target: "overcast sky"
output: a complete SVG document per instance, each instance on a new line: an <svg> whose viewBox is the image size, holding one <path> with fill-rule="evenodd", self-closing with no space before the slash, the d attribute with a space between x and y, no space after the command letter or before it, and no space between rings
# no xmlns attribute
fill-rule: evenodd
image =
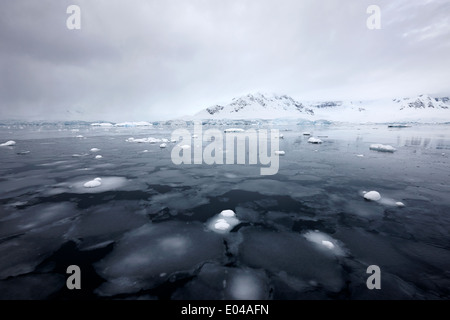
<svg viewBox="0 0 450 320"><path fill-rule="evenodd" d="M61 119L124 121L168 119L190 114L212 105L228 103L234 97L257 92L287 94L298 100L361 99L412 96L422 93L450 95L450 0L161 0L136 0L132 1L102 0L57 0L0 0L0 119ZM66 26L67 6L77 4L81 10L81 30L69 30ZM381 8L381 30L369 30L365 24L369 16L366 11L372 3Z"/></svg>

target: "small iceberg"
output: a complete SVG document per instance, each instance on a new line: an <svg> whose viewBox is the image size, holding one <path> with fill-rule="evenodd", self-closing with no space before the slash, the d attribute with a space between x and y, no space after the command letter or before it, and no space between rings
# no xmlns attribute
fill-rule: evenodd
<svg viewBox="0 0 450 320"><path fill-rule="evenodd" d="M372 150L382 152L388 152L392 153L396 151L397 150L393 147L389 145L377 144L372 144L369 149Z"/></svg>
<svg viewBox="0 0 450 320"><path fill-rule="evenodd" d="M91 126L100 127L111 127L114 125L110 123L91 123Z"/></svg>
<svg viewBox="0 0 450 320"><path fill-rule="evenodd" d="M326 252L330 252L341 257L347 254L341 246L339 241L324 233L317 230L314 231L308 231L302 235L309 241L313 243L322 251Z"/></svg>
<svg viewBox="0 0 450 320"><path fill-rule="evenodd" d="M19 155L25 155L30 153L30 151L21 151L16 153Z"/></svg>
<svg viewBox="0 0 450 320"><path fill-rule="evenodd" d="M407 128L411 127L411 125L401 124L392 124L387 126L389 127L387 128Z"/></svg>
<svg viewBox="0 0 450 320"><path fill-rule="evenodd" d="M86 188L93 188L101 186L102 182L101 184L101 178L94 178L96 179L86 182L83 186Z"/></svg>
<svg viewBox="0 0 450 320"><path fill-rule="evenodd" d="M372 191L364 193L364 197L366 200L373 201L379 201L381 198L381 196L379 192L375 191Z"/></svg>
<svg viewBox="0 0 450 320"><path fill-rule="evenodd" d="M403 207L406 205L402 202L397 202L394 204L398 207Z"/></svg>
<svg viewBox="0 0 450 320"><path fill-rule="evenodd" d="M188 145L180 145L179 147L184 150L190 149L192 147Z"/></svg>
<svg viewBox="0 0 450 320"><path fill-rule="evenodd" d="M244 132L244 130L240 128L228 128L230 129L225 129L224 132L227 133L233 133Z"/></svg>
<svg viewBox="0 0 450 320"><path fill-rule="evenodd" d="M76 138L84 138L84 136L82 135L77 135Z"/></svg>
<svg viewBox="0 0 450 320"><path fill-rule="evenodd" d="M96 155L95 158L95 159L99 159L104 158L100 155Z"/></svg>
<svg viewBox="0 0 450 320"><path fill-rule="evenodd" d="M160 148L166 148L167 147L166 143L162 143L160 146Z"/></svg>
<svg viewBox="0 0 450 320"><path fill-rule="evenodd" d="M275 151L275 153L274 151L275 155L285 155L285 151Z"/></svg>
<svg viewBox="0 0 450 320"><path fill-rule="evenodd" d="M355 156L359 157L364 157L364 155L362 154L359 154Z"/></svg>
<svg viewBox="0 0 450 320"><path fill-rule="evenodd" d="M16 145L16 142L12 140L8 141L4 143L0 144L1 147L6 146L12 146Z"/></svg>
<svg viewBox="0 0 450 320"><path fill-rule="evenodd" d="M317 144L321 144L323 141L322 140L317 138L312 137L308 139L308 143Z"/></svg>
<svg viewBox="0 0 450 320"><path fill-rule="evenodd" d="M139 121L141 122L124 122L115 124L116 127L140 127L153 126L153 124L143 121Z"/></svg>
<svg viewBox="0 0 450 320"><path fill-rule="evenodd" d="M219 214L210 219L208 223L207 222L208 229L218 233L227 233L233 229L234 227L240 223L239 219L236 218L235 213L233 210L224 210Z"/></svg>
<svg viewBox="0 0 450 320"><path fill-rule="evenodd" d="M132 137L127 139L126 138L126 142L141 143L148 143L152 144L162 142L162 140L156 138L150 137L146 138L142 138L136 139Z"/></svg>
<svg viewBox="0 0 450 320"><path fill-rule="evenodd" d="M91 148L90 151L93 152L98 152L101 150L97 148Z"/></svg>

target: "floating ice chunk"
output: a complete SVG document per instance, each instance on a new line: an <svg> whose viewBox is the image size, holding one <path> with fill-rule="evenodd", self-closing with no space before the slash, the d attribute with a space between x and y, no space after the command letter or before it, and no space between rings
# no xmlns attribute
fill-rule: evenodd
<svg viewBox="0 0 450 320"><path fill-rule="evenodd" d="M229 229L230 228L230 224L227 223L225 219L218 219L215 224L214 227L214 228L218 230L222 230L224 231Z"/></svg>
<svg viewBox="0 0 450 320"><path fill-rule="evenodd" d="M357 157L364 157L364 155L362 154L358 154Z"/></svg>
<svg viewBox="0 0 450 320"><path fill-rule="evenodd" d="M275 155L285 155L285 151L275 151L275 153L274 151Z"/></svg>
<svg viewBox="0 0 450 320"><path fill-rule="evenodd" d="M82 157L87 156L87 154L73 154L72 157Z"/></svg>
<svg viewBox="0 0 450 320"><path fill-rule="evenodd" d="M140 122L124 122L115 124L116 127L131 127L148 126L152 126L152 124L148 122L142 121Z"/></svg>
<svg viewBox="0 0 450 320"><path fill-rule="evenodd" d="M200 223L187 223L175 221L169 221L156 224L147 224L137 229L125 234L111 253L95 265L96 270L107 282L101 285L97 290L98 294L110 296L121 293L137 292L143 289L153 288L165 281L173 274L181 272L193 272L206 261L212 261L221 259L223 252L223 245L221 237L213 233L205 233Z"/></svg>
<svg viewBox="0 0 450 320"><path fill-rule="evenodd" d="M185 150L192 148L188 145L181 145L180 148L184 150Z"/></svg>
<svg viewBox="0 0 450 320"><path fill-rule="evenodd" d="M95 158L95 159L99 159L104 158L100 155L96 155Z"/></svg>
<svg viewBox="0 0 450 320"><path fill-rule="evenodd" d="M377 144L372 144L369 149L372 150L382 152L390 152L392 153L396 151L397 150L393 147L389 145Z"/></svg>
<svg viewBox="0 0 450 320"><path fill-rule="evenodd" d="M312 137L308 139L308 143L317 144L321 144L323 141L322 140L317 138Z"/></svg>
<svg viewBox="0 0 450 320"><path fill-rule="evenodd" d="M82 135L77 135L76 138L84 138L84 136Z"/></svg>
<svg viewBox="0 0 450 320"><path fill-rule="evenodd" d="M406 205L402 202L396 202L395 205L399 207L403 207Z"/></svg>
<svg viewBox="0 0 450 320"><path fill-rule="evenodd" d="M375 191L372 191L365 193L364 196L365 199L371 201L379 201L381 198L381 196L379 192Z"/></svg>
<svg viewBox="0 0 450 320"><path fill-rule="evenodd" d="M331 250L332 248L333 250L335 246L334 245L332 242L325 240L323 240L321 241L322 245Z"/></svg>
<svg viewBox="0 0 450 320"><path fill-rule="evenodd" d="M96 179L86 182L83 186L87 188L93 188L98 187L102 184L101 182L101 178L94 178Z"/></svg>
<svg viewBox="0 0 450 320"><path fill-rule="evenodd" d="M98 152L101 150L97 148L91 148L90 151L93 152Z"/></svg>
<svg viewBox="0 0 450 320"><path fill-rule="evenodd" d="M193 135L192 136L193 139L197 139L198 137L199 136L195 134Z"/></svg>
<svg viewBox="0 0 450 320"><path fill-rule="evenodd" d="M345 255L345 253L343 249L338 245L338 240L334 239L328 235L324 233L320 232L316 230L317 231L310 231L304 234L304 236L307 240L316 244L320 248L328 251L332 251L334 254L339 255Z"/></svg>
<svg viewBox="0 0 450 320"><path fill-rule="evenodd" d="M244 130L240 128L228 128L230 129L225 129L224 132L227 133L233 133L244 132Z"/></svg>
<svg viewBox="0 0 450 320"><path fill-rule="evenodd" d="M240 222L235 216L235 215L234 211L230 210L224 210L219 214L210 219L207 225L210 230L220 233L226 233L233 229L234 227L240 223Z"/></svg>
<svg viewBox="0 0 450 320"><path fill-rule="evenodd" d="M225 217L233 217L235 216L235 212L232 210L224 210L219 214Z"/></svg>
<svg viewBox="0 0 450 320"><path fill-rule="evenodd" d="M132 137L127 139L126 138L126 142L143 143L150 143L152 144L161 142L161 139L154 138L152 137L136 139Z"/></svg>
<svg viewBox="0 0 450 320"><path fill-rule="evenodd" d="M9 141L8 141L4 143L0 144L0 146L12 146L16 145L16 142L12 140L11 140Z"/></svg>
<svg viewBox="0 0 450 320"><path fill-rule="evenodd" d="M166 146L166 143L162 143L160 146L160 148L166 148L167 144Z"/></svg>
<svg viewBox="0 0 450 320"><path fill-rule="evenodd" d="M30 153L30 151L21 151L16 153L19 155L25 155Z"/></svg>
<svg viewBox="0 0 450 320"><path fill-rule="evenodd" d="M312 134L309 132L303 132L302 134L305 136L309 136Z"/></svg>
<svg viewBox="0 0 450 320"><path fill-rule="evenodd" d="M114 125L110 123L92 123L91 126L104 127L111 127Z"/></svg>

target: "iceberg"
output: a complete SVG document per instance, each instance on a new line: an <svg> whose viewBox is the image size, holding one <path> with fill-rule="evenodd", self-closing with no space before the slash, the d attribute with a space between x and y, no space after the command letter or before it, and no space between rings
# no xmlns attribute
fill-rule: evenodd
<svg viewBox="0 0 450 320"><path fill-rule="evenodd" d="M220 233L226 233L232 230L235 226L239 224L240 222L235 216L235 212L232 210L224 210L219 214L210 219L208 223L207 224L209 229L215 232Z"/></svg>
<svg viewBox="0 0 450 320"><path fill-rule="evenodd" d="M379 192L375 191L372 191L364 193L364 197L366 200L373 201L379 201L381 198L381 196Z"/></svg>
<svg viewBox="0 0 450 320"><path fill-rule="evenodd" d="M0 147L7 146L12 146L16 145L16 142L12 140L8 141L4 143L0 144Z"/></svg>
<svg viewBox="0 0 450 320"><path fill-rule="evenodd" d="M312 137L308 139L308 143L317 144L321 144L323 141L320 139L313 137Z"/></svg>
<svg viewBox="0 0 450 320"><path fill-rule="evenodd" d="M369 149L372 150L382 152L390 152L392 153L396 151L397 150L393 147L389 145L377 144L372 144Z"/></svg>
<svg viewBox="0 0 450 320"><path fill-rule="evenodd" d="M101 184L101 178L94 178L96 179L86 182L83 186L86 188L92 188L99 187Z"/></svg>
<svg viewBox="0 0 450 320"><path fill-rule="evenodd" d="M91 148L90 151L93 152L97 152L101 150L97 148L96 148Z"/></svg>

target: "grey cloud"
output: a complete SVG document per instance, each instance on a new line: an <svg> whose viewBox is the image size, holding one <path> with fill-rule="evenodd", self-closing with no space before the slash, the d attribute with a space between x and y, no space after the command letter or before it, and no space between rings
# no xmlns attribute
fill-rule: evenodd
<svg viewBox="0 0 450 320"><path fill-rule="evenodd" d="M45 1L19 0L0 2L0 118L20 118L35 119L75 117L84 119L127 120L148 120L181 116L249 92L264 91L290 94L298 99L373 98L390 96L448 92L449 75L450 33L447 1L401 1L277 0L159 0L109 1L103 0ZM79 4L82 15L82 29L74 31L66 28L66 9L69 4ZM378 4L382 11L382 30L366 29L366 8L371 4Z"/></svg>

